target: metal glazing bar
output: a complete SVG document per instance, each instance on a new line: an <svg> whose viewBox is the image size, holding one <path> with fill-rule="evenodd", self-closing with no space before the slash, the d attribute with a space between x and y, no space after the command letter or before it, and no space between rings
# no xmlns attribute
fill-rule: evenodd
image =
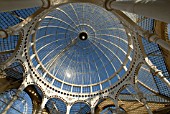
<svg viewBox="0 0 170 114"><path fill-rule="evenodd" d="M170 51L170 44L167 42L158 37L157 35L149 32L143 29L134 22L122 12L117 10L113 10L113 12L121 21L122 19L123 24L127 25L128 28L133 30L133 31L137 33L141 36L142 36L151 42L153 42L159 45L165 49L169 51Z"/></svg>
<svg viewBox="0 0 170 114"><path fill-rule="evenodd" d="M6 12L16 10L24 9L28 8L39 7L43 6L43 4L42 0L0 0L0 12Z"/></svg>

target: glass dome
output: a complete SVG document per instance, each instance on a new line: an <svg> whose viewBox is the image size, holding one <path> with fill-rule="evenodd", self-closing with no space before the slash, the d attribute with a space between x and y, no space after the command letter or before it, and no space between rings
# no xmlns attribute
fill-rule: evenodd
<svg viewBox="0 0 170 114"><path fill-rule="evenodd" d="M131 57L126 57L129 50L129 44L125 29L121 23L118 18L111 13L100 7L95 5L84 3L75 3L71 4L67 4L56 8L44 17L39 24L35 37L34 42L35 47L30 49L30 55L36 54L36 56L32 58L32 63L36 68L39 74L43 76L47 81L51 83L55 86L64 90L75 92L93 92L104 89L108 87L116 82L125 74L127 70L130 65Z"/></svg>

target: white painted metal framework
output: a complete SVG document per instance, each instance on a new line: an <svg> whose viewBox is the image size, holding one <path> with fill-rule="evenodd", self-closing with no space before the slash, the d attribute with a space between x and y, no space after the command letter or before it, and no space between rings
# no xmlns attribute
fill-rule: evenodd
<svg viewBox="0 0 170 114"><path fill-rule="evenodd" d="M147 99L140 87L142 86L158 96L159 92L153 78L153 74L169 87L170 87L170 82L158 68L154 65L146 54L143 46L141 37L145 37L148 41L153 42L161 46L170 51L170 44L160 38L155 34L149 32L140 27L135 21L137 19L133 14L131 18L129 13L122 13L121 8L116 1L112 0L41 0L29 0L26 5L24 0L15 0L14 5L9 7L9 3L5 0L0 0L0 11L7 12L22 8L40 7L36 12L24 19L15 25L0 31L0 38L7 39L11 36L17 36L16 49L0 51L0 56L4 54L11 54L6 60L1 61L0 68L2 76L7 75L7 69L14 68L24 75L22 76L18 75L18 80L21 79L23 80L16 93L4 107L1 112L3 114L9 113L11 107L18 111L13 105L23 91L31 85L34 85L42 98L41 104L38 109L33 108L33 113L41 113L46 106L50 114L59 112L64 114L85 113L95 113L95 107L98 105L102 98L110 98L114 103L115 110L113 107L109 108L110 111L123 113L121 108L119 108L119 98L122 97L120 93L126 88L126 91L130 94L137 94L133 98L144 104L145 107L149 114L153 114L147 103ZM88 38L84 41L78 38L81 33L87 34ZM26 109L22 109L25 111L19 113L31 113ZM143 78L149 78L149 82L145 82ZM21 100L27 106L27 102L22 99ZM18 70L16 66L21 66ZM134 93L130 87L130 86L134 89ZM25 4L21 8L21 4ZM36 97L36 93L32 92Z"/></svg>

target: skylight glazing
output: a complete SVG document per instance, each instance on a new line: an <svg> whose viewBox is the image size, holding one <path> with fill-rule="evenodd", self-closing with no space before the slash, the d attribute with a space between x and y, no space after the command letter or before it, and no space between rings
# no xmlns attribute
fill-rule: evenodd
<svg viewBox="0 0 170 114"><path fill-rule="evenodd" d="M145 65L142 65L138 73L138 80L145 84L147 86L151 88L151 89L156 91L157 93L158 91L157 86L153 77L152 73L150 73L150 69Z"/></svg>
<svg viewBox="0 0 170 114"><path fill-rule="evenodd" d="M81 85L86 88L91 87L87 85L95 85L91 88L93 92L104 89L108 87L116 82L125 74L128 67L132 59L128 59L128 63L124 63L129 48L128 44L129 44L127 35L123 26L117 18L111 13L102 8L95 5L89 4L78 3L74 4L69 4L61 6L55 9L47 15L45 17L40 23L36 35L34 47L30 49L30 54L32 61L33 65L36 67L38 72L42 76L50 83L52 82L55 86L67 91L77 92L81 92ZM121 68L123 64L125 64L125 68ZM36 57L33 50L36 50ZM86 92L86 90L82 89L82 92ZM75 85L72 90L72 84ZM110 80L107 79L110 78Z"/></svg>
<svg viewBox="0 0 170 114"><path fill-rule="evenodd" d="M68 114L87 114L91 112L91 110L90 106L85 103L81 102L76 102L78 103L73 104L70 110L70 113Z"/></svg>
<svg viewBox="0 0 170 114"><path fill-rule="evenodd" d="M50 113L53 114L59 113L62 114L66 114L67 109L66 105L62 100L55 98L51 99L47 102L47 104L46 105Z"/></svg>
<svg viewBox="0 0 170 114"><path fill-rule="evenodd" d="M23 79L24 68L23 67L20 63L16 62L14 63L9 66L9 67L4 70L8 78L10 78L18 80L18 81Z"/></svg>
<svg viewBox="0 0 170 114"><path fill-rule="evenodd" d="M8 28L13 26L21 22L26 18L35 12L38 8L29 8L25 9L17 10L9 12L4 12L0 13L0 29L8 29ZM18 35L14 35L12 36L8 36L8 38L0 38L0 63L4 62L11 57L14 51L15 50L19 40L19 36Z"/></svg>
<svg viewBox="0 0 170 114"><path fill-rule="evenodd" d="M159 47L160 46L154 43L152 43L148 41L144 38L142 38L142 42L145 50L145 54L146 53L148 57L155 66L157 66L158 69L161 70L164 76L167 77L168 80L170 80L169 73L166 67L164 59L162 55L162 53ZM153 32L154 28L154 20L149 18L146 18L141 16L140 19L141 21L137 24L139 25L144 29L149 31L152 32ZM154 79L158 88L159 92L163 95L168 96L170 96L170 89L166 86L164 82L161 81L158 77L154 76Z"/></svg>
<svg viewBox="0 0 170 114"><path fill-rule="evenodd" d="M0 61L1 63L5 61L12 56L13 53L18 43L19 37L20 36L10 36L7 38L0 38L0 55L1 53L0 57Z"/></svg>
<svg viewBox="0 0 170 114"><path fill-rule="evenodd" d="M19 96L17 100L15 100L15 101L11 107L8 111L7 114L32 114L32 101L28 94L27 93L23 91ZM2 112L11 100L16 93L16 91L17 90L13 89L11 90L10 90L0 94L0 113Z"/></svg>

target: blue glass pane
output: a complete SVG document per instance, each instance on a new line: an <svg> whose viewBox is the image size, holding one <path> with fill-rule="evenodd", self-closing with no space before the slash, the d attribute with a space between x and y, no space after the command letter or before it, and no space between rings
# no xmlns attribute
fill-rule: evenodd
<svg viewBox="0 0 170 114"><path fill-rule="evenodd" d="M35 44L36 44L37 57L39 58L45 69L49 71L50 74L61 80L70 84L69 89L67 89L65 84L62 89L70 91L71 84L76 84L77 86L95 84L104 81L114 74L115 72L121 68L121 66L126 58L126 56L128 49L128 40L125 29L116 16L102 8L95 5L90 4L78 3L69 4L63 5L53 10L48 14L44 18L40 23L37 31ZM108 87L111 85L107 82L102 85L103 89ZM93 87L93 91L97 91L101 89L98 85L95 87ZM122 69L119 74L121 77L125 74L124 70ZM73 87L72 92L81 91ZM82 92L90 92L90 90L83 89ZM113 80L118 81L115 76ZM131 60L129 60L129 65ZM33 61L34 64L37 63ZM42 75L40 71L41 76Z"/></svg>
<svg viewBox="0 0 170 114"><path fill-rule="evenodd" d="M32 101L28 94L27 93L23 91L23 92L20 93L19 97L15 100L10 108L7 112L7 114L22 114L20 113L28 114L32 114ZM3 93L0 94L0 113L1 113L11 100L16 93L16 91L14 88L13 90L7 91Z"/></svg>
<svg viewBox="0 0 170 114"><path fill-rule="evenodd" d="M73 104L73 105L70 110L70 113L68 114L86 114L90 112L91 111L90 106L85 103L80 102L78 103Z"/></svg>
<svg viewBox="0 0 170 114"><path fill-rule="evenodd" d="M51 114L66 114L66 109L67 111L66 105L62 100L55 98L53 98L49 100L46 105L48 109L48 110L50 113Z"/></svg>

